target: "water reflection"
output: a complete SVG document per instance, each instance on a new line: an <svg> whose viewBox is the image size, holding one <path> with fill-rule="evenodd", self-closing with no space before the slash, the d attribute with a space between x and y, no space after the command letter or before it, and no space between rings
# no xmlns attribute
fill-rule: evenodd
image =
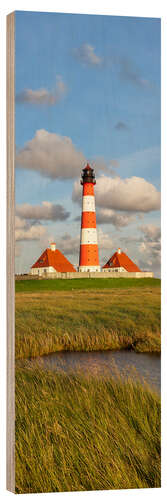
<svg viewBox="0 0 167 500"><path fill-rule="evenodd" d="M126 351L123 350L119 351L109 351L87 352L59 352L43 356L40 358L31 360L29 363L33 365L39 363L41 368L56 371L60 371L62 370L69 373L78 371L85 374L103 376L110 375L115 376L119 374L126 379L129 375L134 379L140 379L143 383L143 379L153 388L160 390L160 381L161 369L160 356L158 355L143 353L136 353L133 351Z"/></svg>

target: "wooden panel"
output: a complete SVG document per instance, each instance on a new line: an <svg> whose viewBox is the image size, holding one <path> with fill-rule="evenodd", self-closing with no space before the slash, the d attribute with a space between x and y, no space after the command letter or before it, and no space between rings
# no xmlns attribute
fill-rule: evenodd
<svg viewBox="0 0 167 500"><path fill-rule="evenodd" d="M15 492L15 319L14 292L15 288L14 275L14 209L15 204L14 193L14 178L15 156L15 124L14 120L15 114L15 88L14 81L15 49L15 14L13 13L7 16L7 466L7 489L10 491Z"/></svg>

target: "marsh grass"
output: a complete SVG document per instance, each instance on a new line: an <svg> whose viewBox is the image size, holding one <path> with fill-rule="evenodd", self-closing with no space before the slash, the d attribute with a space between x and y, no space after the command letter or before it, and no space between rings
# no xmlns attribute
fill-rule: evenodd
<svg viewBox="0 0 167 500"><path fill-rule="evenodd" d="M16 293L16 358L34 357L58 351L86 351L116 349L133 349L139 352L160 352L160 287L150 288L144 288L84 290L46 291L35 293Z"/></svg>
<svg viewBox="0 0 167 500"><path fill-rule="evenodd" d="M160 487L160 400L158 395L150 390L148 386L143 386L129 378L125 384L119 374L115 380L110 377L103 378L86 376L80 374L70 375L43 371L38 368L28 368L25 361L22 367L17 366L16 373L16 492L21 493L110 489Z"/></svg>

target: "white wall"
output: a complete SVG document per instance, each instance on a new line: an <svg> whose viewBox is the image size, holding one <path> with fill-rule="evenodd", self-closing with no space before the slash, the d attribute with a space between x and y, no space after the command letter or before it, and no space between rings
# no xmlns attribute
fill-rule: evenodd
<svg viewBox="0 0 167 500"><path fill-rule="evenodd" d="M102 269L102 272L126 272L125 268L121 267L112 267L108 268Z"/></svg>
<svg viewBox="0 0 167 500"><path fill-rule="evenodd" d="M42 275L48 273L52 273L54 272L55 274L56 270L51 266L47 267L32 268L30 271L30 274L35 275Z"/></svg>

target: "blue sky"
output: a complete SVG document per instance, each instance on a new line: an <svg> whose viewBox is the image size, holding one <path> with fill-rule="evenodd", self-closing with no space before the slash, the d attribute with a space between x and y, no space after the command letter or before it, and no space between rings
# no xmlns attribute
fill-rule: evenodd
<svg viewBox="0 0 167 500"><path fill-rule="evenodd" d="M100 222L98 226L100 240L105 242L104 247L100 244L101 263L107 258L120 246L141 266L159 272L159 204L157 194L160 188L160 19L24 12L16 12L16 167L16 203L19 208L16 212L18 219L16 272L26 272L45 247L49 238L53 237L67 256L74 264L78 263L77 245L80 228L80 209L77 182L85 160L89 160L95 168L97 178L105 177L107 187L108 179L118 177L118 199L123 197L133 190L133 180L128 184L130 191L126 192L126 179L138 178L137 197L130 209L112 205L114 185L111 181L111 199L108 203L109 212L104 222ZM69 213L68 217L59 218L54 215L50 216L36 209L36 218L29 218L30 208L25 211L24 204L40 207L44 201L60 205ZM106 209L105 200L105 193L101 194L99 186L96 205L100 221ZM142 196L141 178L148 182L148 195L150 202L146 209ZM125 219L125 224L119 222L116 216L122 214ZM37 230L35 236L35 229L31 229L32 224Z"/></svg>

